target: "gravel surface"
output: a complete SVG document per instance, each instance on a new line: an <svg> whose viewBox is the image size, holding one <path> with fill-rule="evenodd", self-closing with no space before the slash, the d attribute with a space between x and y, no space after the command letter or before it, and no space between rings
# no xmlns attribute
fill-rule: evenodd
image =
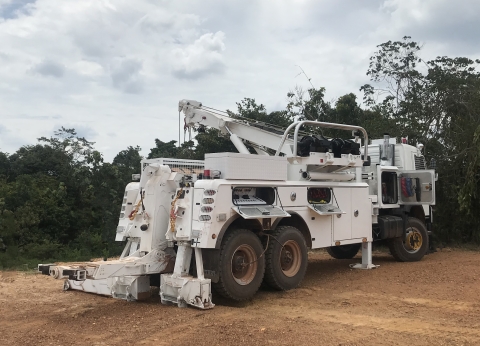
<svg viewBox="0 0 480 346"><path fill-rule="evenodd" d="M213 300L216 306L213 310L204 311L193 308L180 308L160 304L158 294L145 302L128 302L81 292L62 291L63 282L46 276L21 272L0 272L0 345L224 345L244 344L255 345L480 345L480 252L442 249L415 263L397 263L387 253L374 253L374 263L381 266L375 270L353 270L347 265L360 260L333 260L324 252L310 252L308 273L299 288L285 292L278 292L262 288L250 302L233 303L214 295Z"/></svg>

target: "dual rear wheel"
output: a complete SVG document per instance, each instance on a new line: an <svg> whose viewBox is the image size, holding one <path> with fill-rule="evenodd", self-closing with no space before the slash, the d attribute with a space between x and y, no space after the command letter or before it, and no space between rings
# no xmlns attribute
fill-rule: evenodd
<svg viewBox="0 0 480 346"><path fill-rule="evenodd" d="M306 272L308 261L307 247L304 237L299 230L291 226L279 226L267 237L268 246L265 254L266 264L267 262L264 281L271 287L278 290L289 290L297 287L303 279Z"/></svg>
<svg viewBox="0 0 480 346"><path fill-rule="evenodd" d="M287 290L297 287L305 275L307 264L307 249L304 237L296 228L289 226L281 226L264 238L263 245L259 237L251 231L246 229L234 229L223 240L220 252L219 271L219 280L214 285L215 290L224 297L239 301L249 299L256 293L263 281L274 288L280 290Z"/></svg>
<svg viewBox="0 0 480 346"><path fill-rule="evenodd" d="M216 291L224 297L239 301L250 299L256 293L263 281L273 288L279 290L289 290L298 286L306 273L308 257L305 239L299 230L291 226L279 226L271 233L266 235L262 242L256 234L246 229L236 229L227 234L221 245L219 267L219 281L213 285ZM418 261L423 257L428 249L428 236L425 224L415 218L409 218L405 236L389 240L389 247L394 259L404 262ZM360 244L349 245L327 248L328 253L334 258L345 259L353 258L359 252Z"/></svg>

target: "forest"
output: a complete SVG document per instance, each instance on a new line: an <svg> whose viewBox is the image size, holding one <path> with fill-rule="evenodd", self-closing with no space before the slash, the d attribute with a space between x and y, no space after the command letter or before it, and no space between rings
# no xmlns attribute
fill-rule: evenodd
<svg viewBox="0 0 480 346"><path fill-rule="evenodd" d="M270 112L253 98L245 98L237 103L237 109L228 113L233 117L243 117L283 127L296 120L315 120L364 126L371 138L381 138L385 132L394 137L408 137L409 144L422 143L427 163L438 172L436 203L434 210L434 232L439 244L480 244L480 123L480 74L477 67L480 61L467 58L439 56L432 60L423 60L421 45L407 36L398 41L389 41L378 45L366 71L371 83L361 86L364 100L359 100L353 92L339 97L333 102L325 101L325 89L312 87L305 90L298 87L287 93L288 103L283 111ZM24 146L13 153L0 152L0 268L26 267L31 268L42 262L84 260L119 255L122 245L114 242L115 233L125 186L131 181L131 174L140 172L141 148L130 146L118 153L111 163L105 161L101 154L88 139L79 137L74 129L62 127L50 137L39 138L37 144ZM148 158L162 157L203 159L205 153L237 151L230 141L214 129L196 129L194 140L183 142L154 140ZM341 135L331 131L327 135L336 137Z"/></svg>

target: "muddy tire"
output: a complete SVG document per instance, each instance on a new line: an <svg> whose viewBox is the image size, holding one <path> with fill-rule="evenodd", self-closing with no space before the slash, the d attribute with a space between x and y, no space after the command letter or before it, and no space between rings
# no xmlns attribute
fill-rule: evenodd
<svg viewBox="0 0 480 346"><path fill-rule="evenodd" d="M308 263L308 258L306 242L300 231L294 227L290 226L279 226L270 236L268 242L268 247L265 255L266 265L265 276L264 281L271 287L278 290L289 290L297 287L303 279L305 275ZM266 238L263 243L266 245Z"/></svg>
<svg viewBox="0 0 480 346"><path fill-rule="evenodd" d="M388 243L391 254L397 261L404 262L412 262L421 260L426 253L429 247L429 242L427 230L425 224L418 219L409 217L407 222L406 229L406 237L400 237L391 239Z"/></svg>
<svg viewBox="0 0 480 346"><path fill-rule="evenodd" d="M253 232L245 229L236 229L227 234L222 243L221 247L219 265L219 278L218 282L213 284L215 291L226 298L232 299L238 301L250 299L256 293L262 282L265 270L265 259L262 255L264 250L260 240Z"/></svg>
<svg viewBox="0 0 480 346"><path fill-rule="evenodd" d="M327 250L328 254L332 257L336 259L350 259L356 256L361 247L361 244L349 244L347 245L343 245L331 247L328 247Z"/></svg>

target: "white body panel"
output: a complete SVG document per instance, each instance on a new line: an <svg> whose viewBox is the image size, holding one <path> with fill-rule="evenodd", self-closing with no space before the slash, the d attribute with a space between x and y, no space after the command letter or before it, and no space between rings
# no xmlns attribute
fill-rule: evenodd
<svg viewBox="0 0 480 346"><path fill-rule="evenodd" d="M214 153L205 155L205 169L211 170L212 172L217 171L222 179L243 180L264 180L281 181L287 180L287 157L244 154L234 153Z"/></svg>
<svg viewBox="0 0 480 346"><path fill-rule="evenodd" d="M244 186L255 187L266 187L271 186L277 188L278 196L273 204L290 214L292 213L300 215L307 225L310 231L312 240L312 249L334 245L337 240L344 244L355 242L360 242L364 239L372 240L371 219L371 204L368 192L368 185L364 183L328 182L299 182L289 181L281 182L259 181L237 181L218 179L197 181L194 191L195 204L192 209L197 211L203 206L202 201L205 197L204 190L213 190L217 193L209 198L214 199L214 203L207 205L213 208L212 212L198 214L194 213L192 225L193 246L201 248L219 248L217 243L220 234L230 223L232 219L238 217L237 213L232 209L236 206L232 203L232 187ZM311 187L331 187L339 207L344 213L340 218L334 215L320 215L309 208L309 204L307 200L307 190ZM207 221L200 221L198 215L210 215L211 219ZM271 216L271 225L275 224L277 217ZM292 194L296 196L295 200L290 199ZM336 204L333 195L332 202ZM219 215L226 215L221 219Z"/></svg>

